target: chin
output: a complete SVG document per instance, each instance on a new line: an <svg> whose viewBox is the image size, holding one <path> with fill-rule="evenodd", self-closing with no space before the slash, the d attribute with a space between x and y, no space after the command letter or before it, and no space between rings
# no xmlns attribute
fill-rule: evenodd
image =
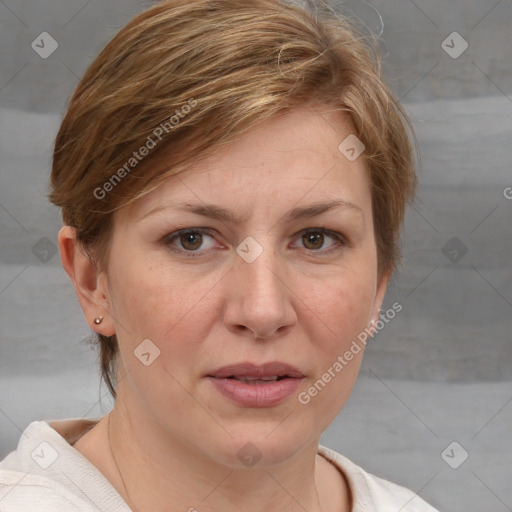
<svg viewBox="0 0 512 512"><path fill-rule="evenodd" d="M214 458L233 469L239 469L244 467L265 469L284 462L292 458L314 441L311 432L301 431L305 428L303 423L300 431L294 430L295 425L287 424L287 420L281 423L277 422L255 424L242 423L235 428L228 429L232 437L225 436L223 441L219 440Z"/></svg>

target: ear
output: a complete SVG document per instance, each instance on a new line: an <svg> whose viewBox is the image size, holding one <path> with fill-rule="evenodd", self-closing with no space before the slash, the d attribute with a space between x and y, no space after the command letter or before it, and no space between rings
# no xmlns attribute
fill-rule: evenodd
<svg viewBox="0 0 512 512"><path fill-rule="evenodd" d="M76 229L70 226L64 226L58 233L58 243L62 265L72 281L87 322L92 330L107 336L111 336L115 334L114 324L111 315L111 305L108 290L108 280L105 272L99 273L93 263L76 238ZM95 324L94 319L100 317L104 318L100 324Z"/></svg>
<svg viewBox="0 0 512 512"><path fill-rule="evenodd" d="M392 271L387 271L381 278L378 284L373 306L370 325L370 331L372 332L372 336L375 332L375 327L374 327L380 316L380 312L391 276Z"/></svg>

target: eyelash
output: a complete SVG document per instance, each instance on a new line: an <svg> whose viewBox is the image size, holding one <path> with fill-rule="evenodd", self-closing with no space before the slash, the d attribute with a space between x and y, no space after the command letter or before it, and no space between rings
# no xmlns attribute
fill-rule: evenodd
<svg viewBox="0 0 512 512"><path fill-rule="evenodd" d="M204 228L194 228L181 230L166 236L164 239L164 244L173 252L187 257L196 258L204 255L204 251L199 250L193 251L188 251L183 249L179 249L171 245L175 240L179 239L182 235L191 234L198 234L211 236L213 239L212 231ZM334 239L338 243L333 245L329 250L307 250L313 254L324 255L330 254L335 251L343 248L349 245L348 241L342 234L323 228L310 228L300 232L298 238L301 238L306 235L312 233L320 233ZM342 247L335 247L339 244Z"/></svg>

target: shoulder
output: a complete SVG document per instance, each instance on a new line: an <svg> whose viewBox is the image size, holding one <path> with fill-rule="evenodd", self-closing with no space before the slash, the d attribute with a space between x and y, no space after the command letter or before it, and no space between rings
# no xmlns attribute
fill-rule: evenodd
<svg viewBox="0 0 512 512"><path fill-rule="evenodd" d="M344 475L347 480L353 496L353 512L379 512L383 511L390 512L439 512L409 489L376 476L369 473L342 455L324 446L319 446L318 452L335 465Z"/></svg>
<svg viewBox="0 0 512 512"><path fill-rule="evenodd" d="M42 476L13 470L0 468L0 512L34 512L44 510L51 510L55 512L61 512L98 511L93 504L81 499L56 482Z"/></svg>
<svg viewBox="0 0 512 512"><path fill-rule="evenodd" d="M112 512L128 512L129 508L104 476L86 459L68 443L68 435L71 430L67 429L65 438L48 423L44 421L36 421L28 425L21 437L16 450L12 452L0 462L0 512L32 512L44 510L55 512L89 512L101 510ZM74 420L70 420L59 425L76 427Z"/></svg>

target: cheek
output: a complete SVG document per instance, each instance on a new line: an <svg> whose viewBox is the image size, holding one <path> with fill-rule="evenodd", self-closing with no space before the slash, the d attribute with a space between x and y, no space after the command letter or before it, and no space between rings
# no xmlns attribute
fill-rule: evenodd
<svg viewBox="0 0 512 512"><path fill-rule="evenodd" d="M363 330L367 327L372 310L376 291L376 269L369 265L354 265L340 271L334 272L329 276L325 276L320 280L316 281L306 280L303 285L302 298L306 307L302 309L308 317L307 325L309 325L311 339L323 340L322 353L331 355L333 350L340 350ZM323 333L322 338L317 337L319 333Z"/></svg>
<svg viewBox="0 0 512 512"><path fill-rule="evenodd" d="M113 269L111 280L111 292L113 315L117 325L118 338L121 348L125 347L125 351L132 350L143 340L149 338L164 352L172 350L178 353L184 347L191 348L195 346L194 340L200 340L204 338L213 321L218 317L213 300L215 285L223 276L216 271L200 277L194 276L181 267L178 271L167 263L151 264L135 257Z"/></svg>
<svg viewBox="0 0 512 512"><path fill-rule="evenodd" d="M152 410L160 410L161 404L172 403L174 408L188 410L196 405L184 388L189 388L192 377L189 370L205 357L202 345L218 316L214 302L214 285L220 278L212 274L196 280L183 271L171 271L168 265L150 265L132 258L129 264L117 267L111 278L113 306L119 344L122 373L127 375L127 383L144 404L151 404ZM149 354L144 361L143 354Z"/></svg>
<svg viewBox="0 0 512 512"><path fill-rule="evenodd" d="M311 304L311 310L319 313L310 316L308 324L308 336L314 349L315 357L320 373L317 378L330 369L331 373L335 372L337 379L331 379L337 383L329 386L345 389L357 376L365 346L364 340L367 335L368 323L373 304L373 288L372 283L361 283L356 287L342 287L330 286L324 288L315 305ZM342 368L335 364L339 361L340 356L344 359ZM330 377L326 376L325 380L329 381Z"/></svg>
<svg viewBox="0 0 512 512"><path fill-rule="evenodd" d="M312 355L310 359L316 371L303 390L303 394L299 396L299 402L315 411L314 416L322 419L326 428L346 402L355 383L361 364L368 332L368 324L372 309L376 288L376 271L372 265L354 265L346 272L339 272L311 286L310 281L304 301L308 307L303 309L305 317L303 324L312 347Z"/></svg>

